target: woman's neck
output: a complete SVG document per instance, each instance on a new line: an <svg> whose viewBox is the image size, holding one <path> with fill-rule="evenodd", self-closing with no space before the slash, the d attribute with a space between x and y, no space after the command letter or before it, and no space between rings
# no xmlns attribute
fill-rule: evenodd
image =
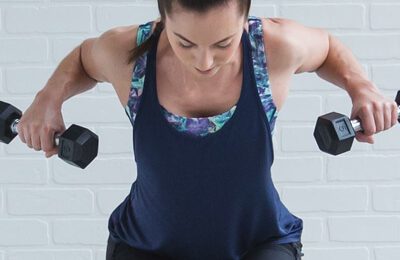
<svg viewBox="0 0 400 260"><path fill-rule="evenodd" d="M192 71L189 71L186 65L181 62L176 56L170 45L165 33L164 29L160 36L157 54L157 62L165 61L167 69L171 71L170 76L174 78L170 80L181 82L183 84L179 84L179 91L182 91L186 93L195 92L193 93L203 92L209 90L216 91L220 88L230 87L226 85L233 80L238 78L242 74L243 60L243 50L242 43L240 42L231 61L218 69L215 75L208 77L195 76Z"/></svg>

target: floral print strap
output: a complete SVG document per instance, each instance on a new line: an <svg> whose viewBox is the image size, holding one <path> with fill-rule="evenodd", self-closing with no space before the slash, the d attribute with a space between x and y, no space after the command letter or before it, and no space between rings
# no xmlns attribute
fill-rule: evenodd
<svg viewBox="0 0 400 260"><path fill-rule="evenodd" d="M268 118L272 134L274 131L274 127L278 112L274 103L272 99L269 76L267 69L267 62L265 53L264 42L264 34L262 26L262 22L260 18L253 16L249 16L249 36L251 43L252 47L254 70L258 93L259 93L264 110Z"/></svg>

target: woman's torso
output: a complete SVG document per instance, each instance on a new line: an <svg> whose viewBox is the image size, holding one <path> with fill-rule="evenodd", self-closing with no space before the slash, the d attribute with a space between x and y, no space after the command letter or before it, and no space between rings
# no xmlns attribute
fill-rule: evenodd
<svg viewBox="0 0 400 260"><path fill-rule="evenodd" d="M265 61L259 59L264 56L262 48L262 32L259 20L252 17L250 21L251 34L243 33L242 37L243 59L242 73L238 77L243 80L238 101L233 94L229 96L234 101L226 107L217 106L218 101L210 102L216 110L212 115L222 112L236 104L237 109L226 125L216 133L203 138L191 137L176 132L161 116L158 101L162 99L163 93L156 93L164 87L175 96L181 94L169 84L158 86L157 82L161 81L165 70L156 73L156 68L162 67L164 60L156 60L156 56L163 57L162 44L155 44L146 59L139 58L135 67L132 83L132 94L127 105L130 118L135 120L133 135L134 154L137 167L137 179L132 185L131 192L110 216L109 229L114 239L140 249L155 251L183 259L193 255L192 249L200 250L192 259L237 259L260 242L283 243L300 241L303 221L290 213L280 200L272 181L270 170L273 160L272 139L266 118L262 117L264 105L259 102L262 92L268 89L268 78L264 68ZM218 98L211 87L201 95L213 95ZM137 110L137 98L142 90L140 110ZM184 114L191 111L180 110L179 115L199 116L199 114ZM147 37L150 28L146 24L143 28ZM147 76L145 82L142 77L144 67ZM164 103L167 109L174 110L168 104ZM199 111L193 113L211 113L208 111ZM179 110L183 103L179 106L172 102ZM235 84L237 78L230 83ZM237 88L233 84L230 89Z"/></svg>
<svg viewBox="0 0 400 260"><path fill-rule="evenodd" d="M169 46L163 31L160 37L159 47L157 51L157 86L158 98L162 106L169 112L179 116L190 117L194 118L215 116L230 110L238 101L240 93L242 75L239 74L219 81L218 88L209 88L206 90L186 92L179 90L183 89L180 72L172 63L172 59L167 55ZM262 18L264 35L265 54L268 61L268 71L272 98L279 112L288 94L288 88L291 77L294 73L292 66L282 66L280 61L284 55L283 52L288 51L283 48L282 41L279 31L279 24L272 19ZM126 108L131 90L132 71L136 63L124 64L125 59L121 59L121 63L117 62L112 65L116 66L115 72L111 83L114 87L121 103ZM124 27L125 33L120 34L127 38L122 41L126 43L126 57L130 49L134 47L132 43L136 43L137 31L137 25Z"/></svg>

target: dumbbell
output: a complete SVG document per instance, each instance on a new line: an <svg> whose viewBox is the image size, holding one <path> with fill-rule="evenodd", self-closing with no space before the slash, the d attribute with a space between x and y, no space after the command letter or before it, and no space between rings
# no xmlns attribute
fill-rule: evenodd
<svg viewBox="0 0 400 260"><path fill-rule="evenodd" d="M334 112L332 112L319 117L318 118L314 131L314 136L320 150L327 153L332 155L336 155L341 154L350 150L357 131L364 131L361 125L361 122L355 119L350 121L350 120L347 116ZM398 120L400 124L400 91L398 91L397 95L395 100L398 106Z"/></svg>
<svg viewBox="0 0 400 260"><path fill-rule="evenodd" d="M98 153L98 136L90 130L80 126L72 124L67 130L60 135L55 137L55 143L58 148L58 157L71 165L84 169L91 163ZM8 144L18 135L17 126L23 113L17 108L7 103L0 101L0 142Z"/></svg>

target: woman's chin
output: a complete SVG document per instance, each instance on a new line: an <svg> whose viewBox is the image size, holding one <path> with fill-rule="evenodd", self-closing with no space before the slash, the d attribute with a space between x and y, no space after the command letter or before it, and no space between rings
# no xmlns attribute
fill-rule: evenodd
<svg viewBox="0 0 400 260"><path fill-rule="evenodd" d="M218 70L218 67L215 67L207 71L201 71L196 68L193 69L195 74L199 77L210 77L216 74Z"/></svg>

